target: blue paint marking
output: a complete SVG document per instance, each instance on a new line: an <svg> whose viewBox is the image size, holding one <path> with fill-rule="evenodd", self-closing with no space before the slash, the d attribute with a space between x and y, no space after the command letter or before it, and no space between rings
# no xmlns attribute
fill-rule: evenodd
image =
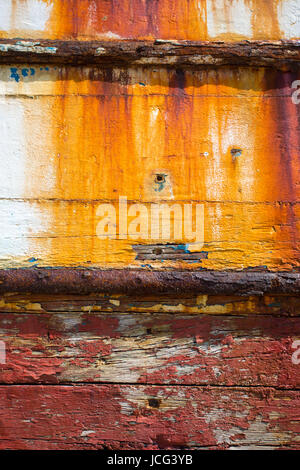
<svg viewBox="0 0 300 470"><path fill-rule="evenodd" d="M23 76L23 77L27 77L29 73L29 69L28 68L24 68L24 70L23 68L21 72Z"/></svg>
<svg viewBox="0 0 300 470"><path fill-rule="evenodd" d="M156 192L158 192L162 191L164 187L164 183L159 183L158 187L156 188L155 189Z"/></svg>
<svg viewBox="0 0 300 470"><path fill-rule="evenodd" d="M175 250L180 250L185 252L186 253L190 253L190 249L189 251L188 246L187 244L182 244L178 245L172 245L171 248Z"/></svg>
<svg viewBox="0 0 300 470"><path fill-rule="evenodd" d="M154 190L157 192L159 192L163 190L165 186L166 182L166 179L167 175L163 174L155 176L157 177L156 178L155 182L156 186L155 188L154 186ZM158 181L158 177L160 178Z"/></svg>
<svg viewBox="0 0 300 470"><path fill-rule="evenodd" d="M18 69L16 68L11 68L10 71L11 71L11 75L10 78L15 79L16 82L19 82L20 81L20 77L18 73Z"/></svg>
<svg viewBox="0 0 300 470"><path fill-rule="evenodd" d="M49 67L45 67L45 70L48 71L49 71Z"/></svg>
<svg viewBox="0 0 300 470"><path fill-rule="evenodd" d="M142 86L146 86L145 83L141 82L139 82L139 85Z"/></svg>
<svg viewBox="0 0 300 470"><path fill-rule="evenodd" d="M37 261L39 260L33 257L29 259L28 258L28 262L32 263Z"/></svg>
<svg viewBox="0 0 300 470"><path fill-rule="evenodd" d="M35 70L32 68L30 68L30 72L31 76L35 75Z"/></svg>

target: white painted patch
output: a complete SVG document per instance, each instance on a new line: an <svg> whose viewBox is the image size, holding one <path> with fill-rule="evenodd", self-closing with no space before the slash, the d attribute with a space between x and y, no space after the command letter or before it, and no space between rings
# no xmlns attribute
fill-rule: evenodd
<svg viewBox="0 0 300 470"><path fill-rule="evenodd" d="M87 431L82 431L81 436L82 437L86 437L90 435L90 434L94 434L96 432L91 430L85 430Z"/></svg>
<svg viewBox="0 0 300 470"><path fill-rule="evenodd" d="M28 116L28 111L23 103L17 99L11 100L5 97L0 97L0 258L4 261L10 261L22 256L28 256L29 259L37 256L32 246L32 237L39 235L43 232L48 224L47 214L42 214L38 206L29 201L15 200L9 198L22 198L26 190L27 158L27 139L25 133L25 122ZM32 132L32 138L35 139L35 132Z"/></svg>
<svg viewBox="0 0 300 470"><path fill-rule="evenodd" d="M126 39L124 38L123 38L117 34L110 31L107 32L100 35L103 37L103 38L115 40L116 39Z"/></svg>
<svg viewBox="0 0 300 470"><path fill-rule="evenodd" d="M11 25L11 14L12 4L12 0L0 0L0 7L1 11L0 18L0 30L9 30Z"/></svg>
<svg viewBox="0 0 300 470"><path fill-rule="evenodd" d="M44 0L30 0L15 2L12 0L0 0L0 30L8 31L11 30L20 30L43 31L45 28L50 17L53 4Z"/></svg>
<svg viewBox="0 0 300 470"><path fill-rule="evenodd" d="M16 100L9 100L4 97L0 97L0 186L0 197L2 198L15 196L22 197L25 185L25 163L26 153L25 149L26 141L25 143L24 123L25 115L24 108L21 102Z"/></svg>
<svg viewBox="0 0 300 470"><path fill-rule="evenodd" d="M45 223L45 219L42 215L37 207L34 207L32 203L24 201L2 200L0 203L0 261L10 262L19 257L28 256L28 260L36 256L35 250L30 250L31 244L30 237L41 233L42 230Z"/></svg>
<svg viewBox="0 0 300 470"><path fill-rule="evenodd" d="M27 52L40 53L55 54L58 48L54 47L49 47L39 46L38 42L19 41L18 43L14 44L1 44L0 47L0 51L5 52L13 51L20 52Z"/></svg>
<svg viewBox="0 0 300 470"><path fill-rule="evenodd" d="M250 7L250 3L243 0L232 0L224 5L224 0L207 0L207 27L208 35L212 38L225 34L231 33L247 37L252 37L252 32L251 17L252 15Z"/></svg>
<svg viewBox="0 0 300 470"><path fill-rule="evenodd" d="M299 0L282 0L279 4L277 13L279 25L282 32L284 38L289 39L296 39L300 38L300 4Z"/></svg>
<svg viewBox="0 0 300 470"><path fill-rule="evenodd" d="M156 106L152 107L151 106L150 117L150 125L153 126L156 124L156 121L158 117L159 113L159 108Z"/></svg>

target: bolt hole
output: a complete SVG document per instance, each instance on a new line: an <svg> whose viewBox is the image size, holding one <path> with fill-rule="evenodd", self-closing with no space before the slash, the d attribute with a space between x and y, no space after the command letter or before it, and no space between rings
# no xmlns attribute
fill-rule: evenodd
<svg viewBox="0 0 300 470"><path fill-rule="evenodd" d="M149 400L148 398L148 403L150 407L155 408L159 408L160 406L160 400L159 400L155 398L150 398Z"/></svg>
<svg viewBox="0 0 300 470"><path fill-rule="evenodd" d="M157 174L155 177L155 181L156 183L160 183L165 182L165 175L163 174Z"/></svg>

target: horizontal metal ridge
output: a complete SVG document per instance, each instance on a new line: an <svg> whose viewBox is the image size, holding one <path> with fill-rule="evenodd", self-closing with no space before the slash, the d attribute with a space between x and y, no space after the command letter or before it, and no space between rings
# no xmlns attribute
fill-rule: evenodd
<svg viewBox="0 0 300 470"><path fill-rule="evenodd" d="M228 295L250 295L277 294L297 295L300 291L300 272L274 272L249 270L245 271L188 271L170 270L166 271L156 270L130 269L111 269L107 270L76 268L21 268L17 269L0 269L0 293L10 292L60 294L120 293L141 295L148 294L171 293L175 294L198 293Z"/></svg>
<svg viewBox="0 0 300 470"><path fill-rule="evenodd" d="M265 41L217 42L204 41L206 42L163 40L148 41L134 40L110 41L42 40L0 39L0 63L27 63L86 64L107 66L116 65L141 65L145 66L158 65L173 67L184 66L214 66L235 65L280 67L300 63L300 41L296 40Z"/></svg>

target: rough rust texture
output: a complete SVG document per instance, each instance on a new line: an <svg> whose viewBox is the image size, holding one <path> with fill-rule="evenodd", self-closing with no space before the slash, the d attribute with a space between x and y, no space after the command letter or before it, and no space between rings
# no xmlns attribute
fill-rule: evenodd
<svg viewBox="0 0 300 470"><path fill-rule="evenodd" d="M114 270L107 270L60 268L53 269L41 268L25 268L19 269L0 270L0 293L11 292L87 294L90 293L133 293L137 294L162 293L179 293L192 292L201 294L225 294L262 295L266 293L273 294L299 294L300 288L300 273L282 272L257 272L253 271L239 272L202 271L200 272L170 271Z"/></svg>
<svg viewBox="0 0 300 470"><path fill-rule="evenodd" d="M300 48L299 41L278 41L274 42L260 41L247 41L235 43L215 42L168 41L161 40L151 41L97 41L89 42L85 41L25 40L8 39L0 41L0 63L37 63L81 65L85 64L107 66L115 65L124 66L140 65L147 66L164 65L174 67L186 66L190 65L195 66L224 66L232 65L265 66L279 68L284 66L300 63Z"/></svg>

